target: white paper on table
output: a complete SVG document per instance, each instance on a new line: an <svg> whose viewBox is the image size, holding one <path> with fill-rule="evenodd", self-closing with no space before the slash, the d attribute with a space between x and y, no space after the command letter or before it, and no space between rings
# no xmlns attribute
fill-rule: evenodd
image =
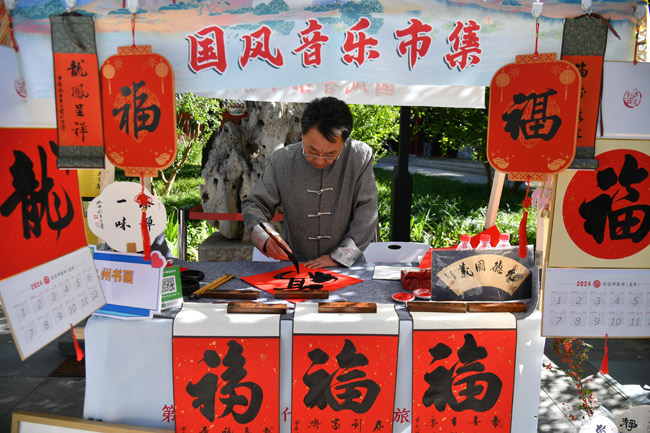
<svg viewBox="0 0 650 433"><path fill-rule="evenodd" d="M227 304L215 304L188 302L183 304L181 311L174 317L173 332L173 337L280 337L280 314L259 314L247 313L227 314Z"/></svg>
<svg viewBox="0 0 650 433"><path fill-rule="evenodd" d="M377 312L372 314L364 313L318 313L318 303L298 303L295 308L294 319L294 334L321 334L325 335L336 334L375 335L399 335L399 319L394 304L387 304L377 303Z"/></svg>
<svg viewBox="0 0 650 433"><path fill-rule="evenodd" d="M417 268L400 266L376 265L374 269L373 275L372 279L385 280L401 280L401 270L406 269L421 270L421 268Z"/></svg>
<svg viewBox="0 0 650 433"><path fill-rule="evenodd" d="M172 319L154 318L150 320L128 321L114 320L94 315L88 319L85 327L86 379L84 409L83 418L103 419L102 421L162 429L171 429L170 433L174 431L175 426L174 417L165 416L166 412L173 414L174 399L173 394L172 351Z"/></svg>
<svg viewBox="0 0 650 433"><path fill-rule="evenodd" d="M106 303L105 297L94 266L91 250L86 246L75 251L4 280L0 282L0 299L21 357L25 359L67 331Z"/></svg>

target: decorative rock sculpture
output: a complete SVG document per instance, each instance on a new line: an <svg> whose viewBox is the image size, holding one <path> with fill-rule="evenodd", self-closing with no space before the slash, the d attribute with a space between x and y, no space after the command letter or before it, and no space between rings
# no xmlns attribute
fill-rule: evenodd
<svg viewBox="0 0 650 433"><path fill-rule="evenodd" d="M220 131L214 134L208 144L210 150L201 174L205 182L201 187L201 200L204 212L221 213L241 213L241 202L257 182L265 169L269 155L282 146L300 141L301 137L300 121L305 104L297 103L255 102L246 102L248 117L243 119L239 127L231 122L225 123ZM248 234L244 231L241 221L217 221L220 234L229 239L248 239Z"/></svg>

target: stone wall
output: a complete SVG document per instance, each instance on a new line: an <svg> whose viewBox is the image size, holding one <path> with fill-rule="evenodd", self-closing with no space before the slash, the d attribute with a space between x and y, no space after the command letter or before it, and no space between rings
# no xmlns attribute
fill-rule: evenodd
<svg viewBox="0 0 650 433"><path fill-rule="evenodd" d="M221 213L241 213L241 202L260 178L265 168L268 156L278 148L301 140L300 120L305 104L297 103L263 102L246 102L248 117L242 120L241 125L237 126L231 122L227 122L220 131L214 133L208 144L210 150L202 174L205 184L201 186L201 200L204 212ZM242 239L247 242L250 238L243 228L243 223L236 221L218 221L217 226L222 236L231 240Z"/></svg>

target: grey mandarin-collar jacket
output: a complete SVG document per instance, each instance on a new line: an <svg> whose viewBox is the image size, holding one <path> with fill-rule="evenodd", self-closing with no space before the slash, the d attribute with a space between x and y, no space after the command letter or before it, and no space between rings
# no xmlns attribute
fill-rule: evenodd
<svg viewBox="0 0 650 433"><path fill-rule="evenodd" d="M329 253L336 262L348 268L361 258L363 251L376 237L378 219L377 190L373 170L372 149L365 143L348 139L345 144L338 160L321 170L312 167L306 160L302 152L302 142L279 148L270 156L266 169L259 181L242 203L242 211L245 225L257 247L261 250L267 237L259 226L260 222L269 222L279 204L283 205L284 218L282 235L299 261L308 261Z"/></svg>

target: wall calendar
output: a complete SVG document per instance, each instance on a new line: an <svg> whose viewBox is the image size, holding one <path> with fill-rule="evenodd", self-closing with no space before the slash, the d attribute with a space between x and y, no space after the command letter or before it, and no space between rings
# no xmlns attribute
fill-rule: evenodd
<svg viewBox="0 0 650 433"><path fill-rule="evenodd" d="M543 301L542 335L546 337L604 337L606 333L610 337L650 337L650 269L583 269L547 268Z"/></svg>

